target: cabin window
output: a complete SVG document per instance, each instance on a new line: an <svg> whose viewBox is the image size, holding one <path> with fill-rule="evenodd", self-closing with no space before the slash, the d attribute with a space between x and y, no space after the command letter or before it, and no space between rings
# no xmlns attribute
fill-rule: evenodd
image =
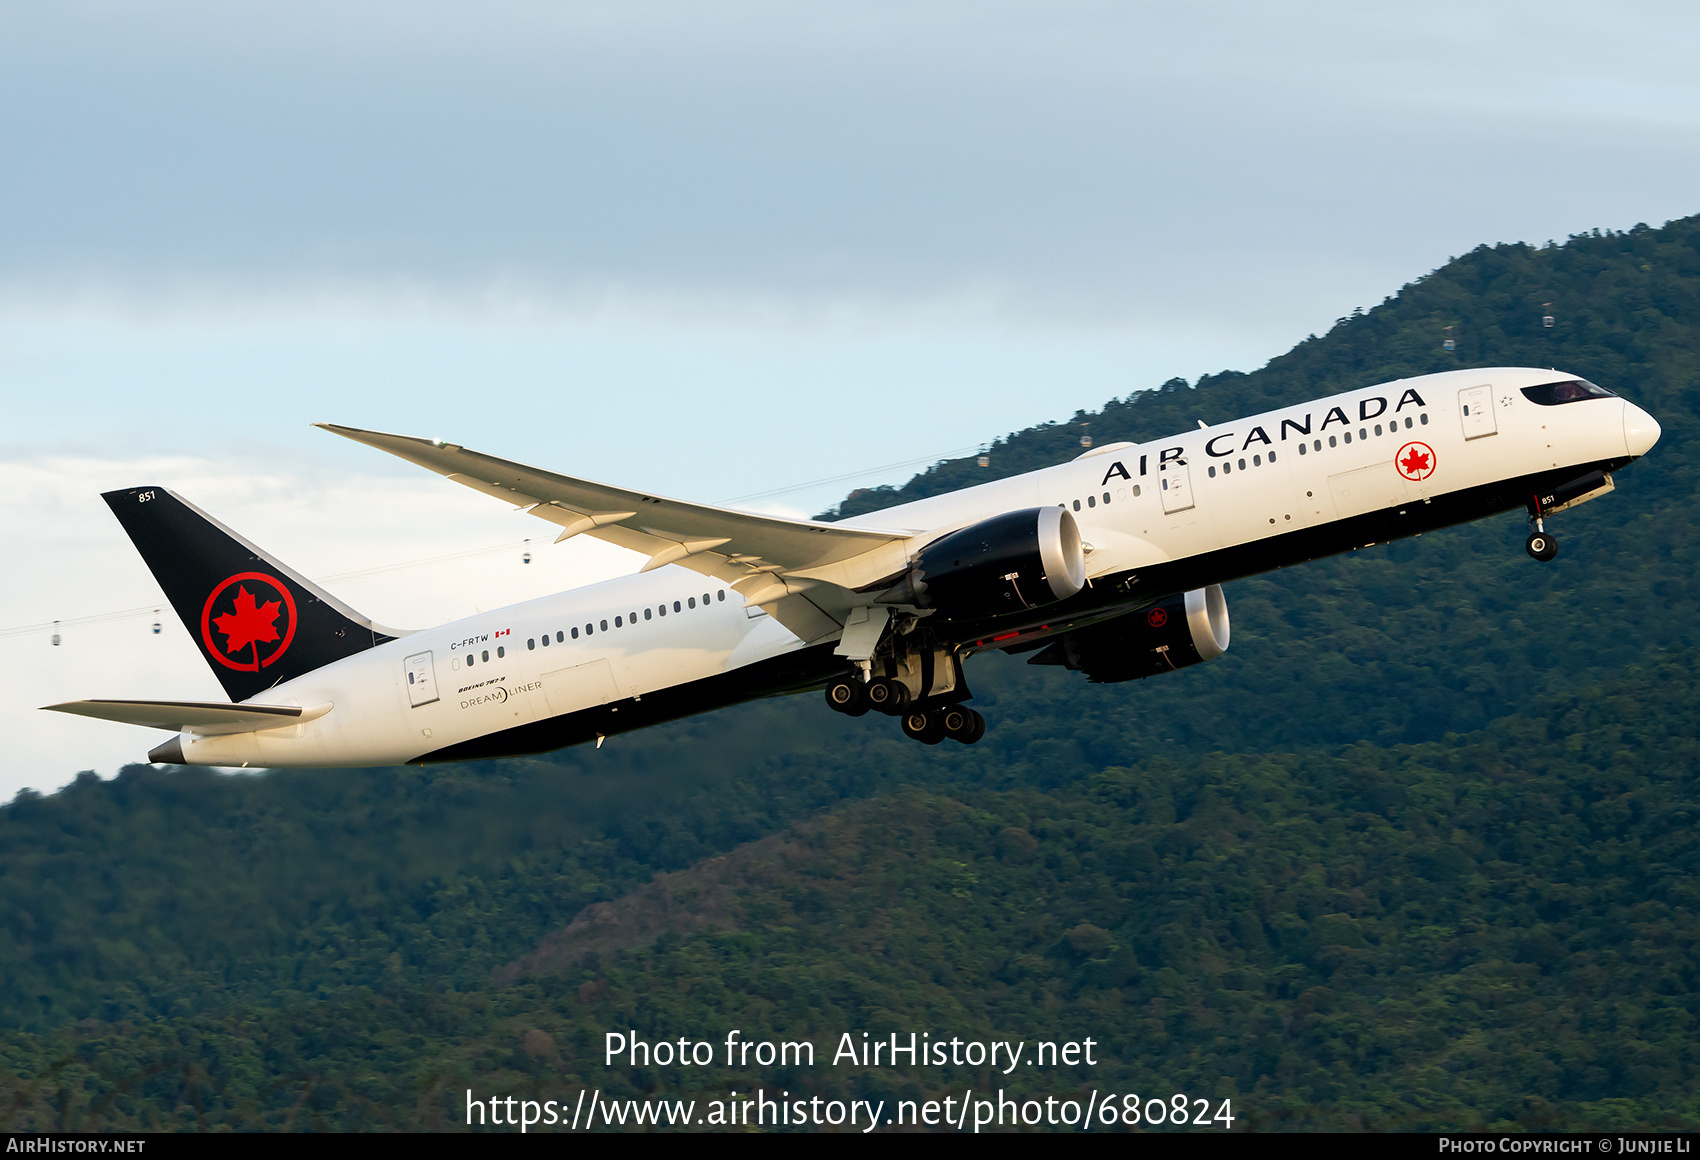
<svg viewBox="0 0 1700 1160"><path fill-rule="evenodd" d="M498 646L497 653L498 658L502 658L505 657L505 646Z"/></svg>
<svg viewBox="0 0 1700 1160"><path fill-rule="evenodd" d="M1276 452L1272 450L1269 454L1268 458L1270 463L1273 464L1276 460Z"/></svg>
<svg viewBox="0 0 1700 1160"><path fill-rule="evenodd" d="M658 607L659 616L660 615L664 617L667 613L667 606L663 604Z"/></svg>
<svg viewBox="0 0 1700 1160"><path fill-rule="evenodd" d="M535 638L528 638L527 642L528 650L535 651L536 645Z"/></svg>
<svg viewBox="0 0 1700 1160"><path fill-rule="evenodd" d="M1343 437L1345 442L1349 445L1352 441L1352 436L1349 431L1344 433Z"/></svg>
<svg viewBox="0 0 1700 1160"><path fill-rule="evenodd" d="M605 632L608 631L608 623L606 619L604 619L598 622L601 630Z"/></svg>
<svg viewBox="0 0 1700 1160"><path fill-rule="evenodd" d="M1298 446L1298 450L1301 456L1307 454L1307 445L1301 442Z"/></svg>
<svg viewBox="0 0 1700 1160"><path fill-rule="evenodd" d="M571 628L571 639L578 639L580 635L580 630L576 627Z"/></svg>
<svg viewBox="0 0 1700 1160"><path fill-rule="evenodd" d="M1336 436L1330 435L1328 442L1331 449L1338 445Z"/></svg>
<svg viewBox="0 0 1700 1160"><path fill-rule="evenodd" d="M1413 419L1407 416L1404 420L1404 424L1407 430L1413 427Z"/></svg>
<svg viewBox="0 0 1700 1160"><path fill-rule="evenodd" d="M701 598L704 606L710 603L710 594L704 593Z"/></svg>
<svg viewBox="0 0 1700 1160"><path fill-rule="evenodd" d="M717 591L717 599L721 602L725 602L725 590L722 589Z"/></svg>
<svg viewBox="0 0 1700 1160"><path fill-rule="evenodd" d="M1368 433L1366 429L1360 429L1359 436L1360 440L1367 440L1368 436Z"/></svg>
<svg viewBox="0 0 1700 1160"><path fill-rule="evenodd" d="M676 613L682 610L681 602L676 600L673 603L673 611Z"/></svg>
<svg viewBox="0 0 1700 1160"><path fill-rule="evenodd" d="M653 618L653 610L647 607L644 611L644 618L646 621Z"/></svg>
<svg viewBox="0 0 1700 1160"><path fill-rule="evenodd" d="M614 619L615 627L623 627L623 617L617 615Z"/></svg>
<svg viewBox="0 0 1700 1160"><path fill-rule="evenodd" d="M487 663L489 660L489 654L488 650L483 650L481 653L481 660Z"/></svg>
<svg viewBox="0 0 1700 1160"><path fill-rule="evenodd" d="M1318 452L1322 451L1322 443L1320 439L1317 439L1314 443L1314 450ZM1330 445L1332 446L1333 442L1332 437L1330 439Z"/></svg>
<svg viewBox="0 0 1700 1160"><path fill-rule="evenodd" d="M1231 474L1232 470L1232 464L1228 462L1222 463L1223 475ZM1166 480L1165 485L1166 487Z"/></svg>
<svg viewBox="0 0 1700 1160"><path fill-rule="evenodd" d="M555 638L558 644L564 642L564 637L562 632L556 631ZM577 638L577 630L573 629L573 636Z"/></svg>
<svg viewBox="0 0 1700 1160"><path fill-rule="evenodd" d="M1135 497L1139 497L1141 494L1141 486L1136 484L1132 487L1132 492Z"/></svg>
<svg viewBox="0 0 1700 1160"><path fill-rule="evenodd" d="M1246 469L1246 462L1243 458L1238 461L1237 467L1242 471Z"/></svg>
<svg viewBox="0 0 1700 1160"><path fill-rule="evenodd" d="M690 608L696 608L696 599L694 596L687 599L687 606Z"/></svg>
<svg viewBox="0 0 1700 1160"><path fill-rule="evenodd" d="M540 639L543 647L547 647L551 643L548 633L544 633Z"/></svg>
<svg viewBox="0 0 1700 1160"><path fill-rule="evenodd" d="M1111 501L1111 496L1109 492L1105 492L1103 495L1103 501L1107 506Z"/></svg>
<svg viewBox="0 0 1700 1160"><path fill-rule="evenodd" d="M1072 503L1073 510L1077 512L1081 510L1081 502L1076 498Z"/></svg>
<svg viewBox="0 0 1700 1160"><path fill-rule="evenodd" d="M1254 454L1253 459L1253 466L1262 466L1262 459L1260 454Z"/></svg>
<svg viewBox="0 0 1700 1160"><path fill-rule="evenodd" d="M466 658L466 663L469 668L475 664L475 658L469 653Z"/></svg>
<svg viewBox="0 0 1700 1160"><path fill-rule="evenodd" d="M1427 425L1429 421L1429 416L1425 413L1421 413L1419 416L1419 422L1424 425Z"/></svg>
<svg viewBox="0 0 1700 1160"><path fill-rule="evenodd" d="M1097 505L1095 496L1087 496L1087 504L1089 508L1095 508Z"/></svg>
<svg viewBox="0 0 1700 1160"><path fill-rule="evenodd" d="M1216 477L1217 473L1217 468L1212 464L1208 469L1208 476L1212 478Z"/></svg>

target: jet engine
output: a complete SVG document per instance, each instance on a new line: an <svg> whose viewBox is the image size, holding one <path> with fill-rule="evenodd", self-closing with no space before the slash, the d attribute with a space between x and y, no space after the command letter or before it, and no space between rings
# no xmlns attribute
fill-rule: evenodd
<svg viewBox="0 0 1700 1160"><path fill-rule="evenodd" d="M1083 544L1073 515L1061 507L1048 506L1003 513L944 536L923 548L914 558L910 569L900 582L880 595L878 601L936 609L939 616L953 620L971 620L1038 607L1072 597L1084 587L1086 578Z"/></svg>
<svg viewBox="0 0 1700 1160"><path fill-rule="evenodd" d="M1029 664L1060 665L1086 674L1092 683L1116 683L1160 674L1211 660L1223 654L1229 646L1230 628L1225 596L1218 584L1206 588L1172 595L1143 610L1105 623L1066 633L1030 660Z"/></svg>

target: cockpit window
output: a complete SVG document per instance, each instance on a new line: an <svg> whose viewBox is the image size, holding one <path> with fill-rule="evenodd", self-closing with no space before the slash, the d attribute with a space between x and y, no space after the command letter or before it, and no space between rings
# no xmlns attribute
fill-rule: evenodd
<svg viewBox="0 0 1700 1160"><path fill-rule="evenodd" d="M1553 406L1594 398L1616 398L1611 392L1588 381L1577 379L1521 388L1522 393L1530 400L1538 405Z"/></svg>

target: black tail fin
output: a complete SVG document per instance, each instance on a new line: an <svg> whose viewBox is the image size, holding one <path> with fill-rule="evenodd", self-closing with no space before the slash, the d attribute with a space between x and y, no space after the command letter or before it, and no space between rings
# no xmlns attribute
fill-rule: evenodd
<svg viewBox="0 0 1700 1160"><path fill-rule="evenodd" d="M320 588L168 490L158 487L138 487L103 494L231 699L240 702L274 685L395 638Z"/></svg>

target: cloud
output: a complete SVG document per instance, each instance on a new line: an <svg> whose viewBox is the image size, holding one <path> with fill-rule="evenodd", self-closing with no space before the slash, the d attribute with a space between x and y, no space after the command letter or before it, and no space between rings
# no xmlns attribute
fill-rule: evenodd
<svg viewBox="0 0 1700 1160"><path fill-rule="evenodd" d="M107 282L143 293L174 285L401 288L474 299L508 285L548 299L928 303L969 295L1005 314L1098 324L1278 316L1301 334L1338 315L1340 290L1359 296L1486 239L1532 239L1692 212L1700 88L1690 67L1700 21L1683 5L1350 6L1101 4L608 5L509 3L470 9L449 5L166 6L10 9L0 24L0 135L11 175L0 196L0 279L33 287Z"/></svg>

